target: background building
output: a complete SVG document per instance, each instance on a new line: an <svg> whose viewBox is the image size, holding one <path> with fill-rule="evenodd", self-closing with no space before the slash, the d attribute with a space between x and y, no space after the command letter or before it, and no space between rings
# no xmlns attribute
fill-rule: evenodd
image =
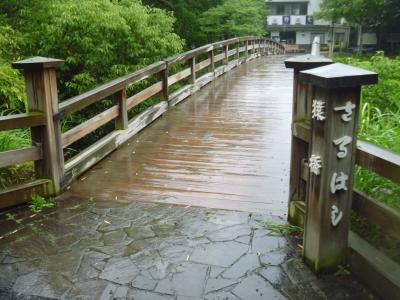
<svg viewBox="0 0 400 300"><path fill-rule="evenodd" d="M269 9L269 14L267 22L268 25L267 30L270 34L271 38L278 41L285 42L288 44L298 45L298 48L309 49L315 36L320 36L320 41L322 46L326 45L331 41L332 24L328 21L314 19L313 14L318 11L322 0L311 0L307 1L301 0L265 0ZM334 34L335 45L342 47L347 47L349 43L350 31L350 27L342 21L341 24L334 24L333 34Z"/></svg>

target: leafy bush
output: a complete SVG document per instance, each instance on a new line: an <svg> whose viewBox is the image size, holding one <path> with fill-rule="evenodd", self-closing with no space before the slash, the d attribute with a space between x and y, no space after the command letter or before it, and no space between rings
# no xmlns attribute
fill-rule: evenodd
<svg viewBox="0 0 400 300"><path fill-rule="evenodd" d="M225 0L223 3L215 7L211 8L202 14L200 21L202 31L209 36L209 39L216 40L238 36L251 35L265 35L267 9L264 0Z"/></svg>
<svg viewBox="0 0 400 300"><path fill-rule="evenodd" d="M25 111L26 100L24 84L23 78L19 72L11 68L10 61L15 58L17 49L17 43L14 30L11 27L0 24L0 115L4 115L22 112Z"/></svg>
<svg viewBox="0 0 400 300"><path fill-rule="evenodd" d="M362 87L360 119L358 138L372 143L395 152L400 152L400 57L392 58L385 57L382 52L378 52L377 54L371 57L345 58L335 58L339 61L377 72L379 75L379 80L378 84ZM355 186L375 199L399 210L400 210L400 185L394 183L369 171L356 167Z"/></svg>
<svg viewBox="0 0 400 300"><path fill-rule="evenodd" d="M105 0L52 0L27 2L8 19L15 27L20 36L19 42L22 56L29 56L39 55L65 59L65 66L61 68L58 76L59 80L60 99L67 98L81 93L95 86L142 67L182 50L183 42L173 31L174 19L171 14L159 9L143 6L140 1L130 0L113 1Z"/></svg>
<svg viewBox="0 0 400 300"><path fill-rule="evenodd" d="M174 19L172 15L162 10L145 6L138 0L122 0L118 1L100 0L9 0L0 2L0 39L0 114L11 114L25 111L25 95L23 77L19 72L11 68L10 61L39 55L64 59L66 64L59 69L58 76L59 99L64 99L74 96L98 85L141 68L183 50L183 40L173 32ZM114 104L112 100L106 99L86 109L65 118L62 125L64 131L83 122ZM0 141L3 151L19 148L30 144L29 131L0 132ZM0 170L0 187L21 181L19 174L25 174L27 170L33 171L31 163L26 170L25 165ZM86 139L74 145L73 153L77 152L106 134L114 128L111 123L99 129ZM30 172L26 178L32 177Z"/></svg>

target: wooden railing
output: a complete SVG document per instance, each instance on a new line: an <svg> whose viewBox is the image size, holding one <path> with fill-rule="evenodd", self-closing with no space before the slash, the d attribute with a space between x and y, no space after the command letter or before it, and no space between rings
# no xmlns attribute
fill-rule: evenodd
<svg viewBox="0 0 400 300"><path fill-rule="evenodd" d="M356 164L364 169L371 171L400 185L400 154L384 149L365 141L356 141L356 131L360 92L360 85L376 83L376 74L356 68L340 65L320 56L306 55L287 59L286 66L294 69L294 93L293 98L292 143L289 210L289 222L305 227L304 258L316 272L332 269L332 264L347 260L353 272L386 299L395 299L400 293L400 265L353 232L349 231L350 209L367 220L369 225L377 225L383 235L400 240L400 213L384 204L375 200L352 187L352 165ZM350 177L343 190L336 194L331 192L331 173L342 171ZM345 101L351 101L356 105L352 113L352 123L343 121L334 108ZM338 144L332 143L332 136L336 139L343 136L352 137L342 150L347 147L348 160L341 164L341 158L337 157ZM310 171L310 161L313 154L321 157L321 168L319 172ZM319 120L316 116L314 101L322 101L325 115ZM338 211L331 211L331 205L335 205L342 213L341 223L332 223L331 216L338 216ZM342 251L336 247L342 247L350 249L347 253ZM312 247L318 251L314 253L307 248Z"/></svg>
<svg viewBox="0 0 400 300"><path fill-rule="evenodd" d="M87 170L138 132L155 120L170 108L177 104L220 75L245 62L262 55L282 54L286 51L281 44L268 39L256 37L241 37L227 40L203 46L156 63L130 74L116 79L87 92L59 103L58 99L55 68L64 62L60 60L38 57L14 63L14 67L24 70L28 102L28 113L24 114L0 117L0 131L22 128L31 128L32 147L0 153L0 168L35 160L35 172L37 180L8 188L0 192L0 209L28 201L33 194L49 196L59 193L78 176ZM114 105L89 119L61 134L61 121L74 113L87 109L92 105L106 98L114 100ZM64 163L66 148L103 126L111 121L115 121L114 130ZM128 117L128 110L157 95L161 101L130 119ZM129 87L150 77L156 82L130 96L126 95ZM184 86L171 93L170 88L177 83ZM183 70L177 65L187 64ZM197 78L199 71L205 74ZM184 84L183 79L188 79L189 83Z"/></svg>

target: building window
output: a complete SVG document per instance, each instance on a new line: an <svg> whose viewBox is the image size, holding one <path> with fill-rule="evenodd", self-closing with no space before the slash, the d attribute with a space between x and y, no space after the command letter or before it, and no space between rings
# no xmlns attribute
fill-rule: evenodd
<svg viewBox="0 0 400 300"><path fill-rule="evenodd" d="M277 12L277 5L276 5L273 4L269 5L269 14L271 15L275 15L279 14Z"/></svg>
<svg viewBox="0 0 400 300"><path fill-rule="evenodd" d="M293 15L300 15L300 5L298 4L292 4L292 8L291 13Z"/></svg>
<svg viewBox="0 0 400 300"><path fill-rule="evenodd" d="M278 4L277 7L277 15L284 15L285 11L285 6L282 4Z"/></svg>
<svg viewBox="0 0 400 300"><path fill-rule="evenodd" d="M307 8L308 4L306 3L300 3L300 15L307 15Z"/></svg>

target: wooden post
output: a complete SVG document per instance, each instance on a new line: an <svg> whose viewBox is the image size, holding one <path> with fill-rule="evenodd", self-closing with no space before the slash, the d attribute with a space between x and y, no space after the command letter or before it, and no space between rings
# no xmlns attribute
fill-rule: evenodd
<svg viewBox="0 0 400 300"><path fill-rule="evenodd" d="M162 101L167 101L169 100L169 96L168 77L168 64L169 63L165 62L166 66L167 67L158 74L159 78L162 83L162 89L160 93L161 102Z"/></svg>
<svg viewBox="0 0 400 300"><path fill-rule="evenodd" d="M189 64L191 71L191 80L190 80L193 85L196 81L196 61L195 57L193 57L189 59Z"/></svg>
<svg viewBox="0 0 400 300"><path fill-rule="evenodd" d="M245 47L245 56L247 59L248 55L248 47L249 49L248 44L248 40L246 40L245 44L246 42Z"/></svg>
<svg viewBox="0 0 400 300"><path fill-rule="evenodd" d="M210 60L210 64L209 71L213 73L214 76L215 66L214 51L212 48L208 54Z"/></svg>
<svg viewBox="0 0 400 300"><path fill-rule="evenodd" d="M61 140L61 131L59 117L58 96L56 78L56 67L63 64L63 60L40 57L32 58L13 63L13 67L24 71L25 82L27 95L28 107L28 112L41 112L45 114L46 126L35 127L31 128L32 145L42 145L43 159L35 162L35 170L37 178L48 178L52 180L54 189L53 194L59 193L64 172L64 165L63 150Z"/></svg>
<svg viewBox="0 0 400 300"><path fill-rule="evenodd" d="M266 52L266 39L263 39L262 42L262 55L265 56Z"/></svg>
<svg viewBox="0 0 400 300"><path fill-rule="evenodd" d="M239 63L240 55L240 40L238 40L236 47L236 52L237 50L236 57Z"/></svg>
<svg viewBox="0 0 400 300"><path fill-rule="evenodd" d="M300 72L298 80L311 84L314 91L312 106L311 137L308 164L309 168L307 201L303 256L305 261L315 273L324 273L336 271L339 265L345 263L350 219L353 170L355 159L357 128L360 98L361 86L367 84L373 84L377 82L377 74L373 72L338 63Z"/></svg>
<svg viewBox="0 0 400 300"><path fill-rule="evenodd" d="M115 129L120 130L124 130L128 128L128 118L127 103L127 99L126 88L125 88L120 91L117 92L114 96L115 100L119 107L119 114L118 116L115 120Z"/></svg>
<svg viewBox="0 0 400 300"><path fill-rule="evenodd" d="M225 57L225 63L227 67L229 63L229 45L225 45L224 47Z"/></svg>
<svg viewBox="0 0 400 300"><path fill-rule="evenodd" d="M304 226L304 211L306 196L306 183L302 178L302 172L303 162L308 159L309 155L308 148L308 144L297 131L298 125L309 125L311 118L311 104L312 92L311 87L307 84L298 80L299 73L300 71L322 66L333 63L330 59L325 58L321 56L307 55L301 55L285 60L285 67L294 69L293 88L292 123L291 158L290 173L288 220L291 223L300 226Z"/></svg>

